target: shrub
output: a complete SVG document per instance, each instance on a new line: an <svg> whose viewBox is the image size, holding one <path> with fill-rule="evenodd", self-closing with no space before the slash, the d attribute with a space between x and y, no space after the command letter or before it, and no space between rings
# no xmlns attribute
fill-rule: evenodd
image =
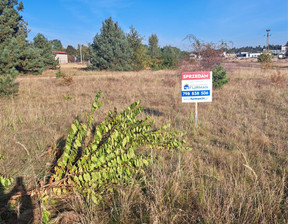
<svg viewBox="0 0 288 224"><path fill-rule="evenodd" d="M257 61L261 63L264 69L268 69L271 68L272 61L273 55L272 56L271 52L266 52L268 51L264 52L262 53L264 54L259 55L257 59Z"/></svg>
<svg viewBox="0 0 288 224"><path fill-rule="evenodd" d="M261 63L271 63L272 61L272 54L269 52L264 52L264 53L258 56L257 61Z"/></svg>
<svg viewBox="0 0 288 224"><path fill-rule="evenodd" d="M53 190L57 195L67 192L72 188L80 193L89 201L97 203L102 200L102 194L106 192L112 192L119 186L129 184L134 177L139 177L139 180L145 180L144 166L150 165L150 155L148 150L159 149L177 151L185 149L182 137L184 133L172 131L164 131L168 126L157 129L152 128L153 121L149 121L148 117L141 119L136 119L136 116L142 112L143 108L139 106L140 101L133 103L126 109L119 113L116 109L108 114L107 118L99 125L93 124L95 110L101 107L102 102L97 103L101 93L99 91L92 106L91 113L86 123L75 120L70 129L62 155L58 159L54 168L54 173L51 180L55 181Z"/></svg>
<svg viewBox="0 0 288 224"><path fill-rule="evenodd" d="M227 72L223 67L223 66L219 64L215 66L212 71L213 73L213 88L222 88L224 84L228 83L231 80L228 78L226 78L226 74Z"/></svg>
<svg viewBox="0 0 288 224"><path fill-rule="evenodd" d="M65 73L61 71L60 67L59 67L56 73L56 78L60 78L66 75L65 74Z"/></svg>
<svg viewBox="0 0 288 224"><path fill-rule="evenodd" d="M68 75L61 71L60 67L59 67L57 72L56 73L56 78L58 78L62 81L58 82L62 85L70 86L73 82L73 77L70 75Z"/></svg>
<svg viewBox="0 0 288 224"><path fill-rule="evenodd" d="M272 74L270 77L272 83L281 83L279 82L283 81L283 75L282 77L281 72L279 68L276 69L276 74Z"/></svg>

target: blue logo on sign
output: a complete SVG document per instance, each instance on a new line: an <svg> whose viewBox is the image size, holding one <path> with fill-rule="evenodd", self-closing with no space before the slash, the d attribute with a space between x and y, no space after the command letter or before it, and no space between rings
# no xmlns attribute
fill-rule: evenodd
<svg viewBox="0 0 288 224"><path fill-rule="evenodd" d="M184 87L184 91L185 90L189 89L189 85L187 83Z"/></svg>

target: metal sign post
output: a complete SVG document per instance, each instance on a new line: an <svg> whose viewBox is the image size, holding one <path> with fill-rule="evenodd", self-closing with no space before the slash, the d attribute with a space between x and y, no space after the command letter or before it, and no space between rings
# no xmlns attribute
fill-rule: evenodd
<svg viewBox="0 0 288 224"><path fill-rule="evenodd" d="M198 124L198 102L212 102L212 72L210 71L208 72L183 72L182 75L182 103L195 103L195 125L197 128Z"/></svg>
<svg viewBox="0 0 288 224"><path fill-rule="evenodd" d="M195 105L195 127L197 127L197 123L198 113L198 102L196 102Z"/></svg>

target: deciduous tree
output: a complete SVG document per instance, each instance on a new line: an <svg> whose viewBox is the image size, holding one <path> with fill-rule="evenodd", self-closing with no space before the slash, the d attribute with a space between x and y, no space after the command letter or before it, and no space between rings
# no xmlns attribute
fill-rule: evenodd
<svg viewBox="0 0 288 224"><path fill-rule="evenodd" d="M162 48L161 51L162 67L165 68L170 68L172 69L177 67L177 62L179 61L181 54L181 50L175 47L170 46L166 46Z"/></svg>
<svg viewBox="0 0 288 224"><path fill-rule="evenodd" d="M62 44L60 40L56 39L55 40L51 40L50 42L52 46L52 50L59 51L63 50L64 49Z"/></svg>
<svg viewBox="0 0 288 224"><path fill-rule="evenodd" d="M218 44L211 42L209 43L199 40L196 36L192 35L187 35L186 39L190 40L192 53L195 54L200 65L204 70L211 70L217 65L221 63L223 58L222 55L224 47L226 48L229 46L223 41L222 41Z"/></svg>
<svg viewBox="0 0 288 224"><path fill-rule="evenodd" d="M78 54L77 50L73 47L74 46L68 45L66 51L68 55L68 58L69 62L76 62L75 60L75 56L76 58Z"/></svg>

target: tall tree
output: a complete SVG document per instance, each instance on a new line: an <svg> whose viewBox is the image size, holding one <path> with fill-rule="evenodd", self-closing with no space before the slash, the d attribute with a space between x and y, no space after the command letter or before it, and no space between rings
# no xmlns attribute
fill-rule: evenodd
<svg viewBox="0 0 288 224"><path fill-rule="evenodd" d="M17 67L21 67L20 60L20 53L22 49L26 44L25 38L27 37L27 31L26 24L23 19L19 12L23 10L23 4L21 1L18 5L18 1L14 0L1 0L0 5L0 62L0 94L7 94L12 91L11 87L18 73Z"/></svg>
<svg viewBox="0 0 288 224"><path fill-rule="evenodd" d="M127 38L119 26L117 22L115 23L111 17L103 22L101 27L100 34L96 34L94 38L93 42L90 46L90 51L92 66L93 68L101 70L132 70L131 63L132 50L129 46Z"/></svg>
<svg viewBox="0 0 288 224"><path fill-rule="evenodd" d="M142 43L142 42L144 38L137 32L133 26L130 27L130 31L128 34L128 41L129 45L133 52L132 60L131 64L133 68L133 70L140 70L145 68L145 65L147 61L147 56L146 51Z"/></svg>
<svg viewBox="0 0 288 224"><path fill-rule="evenodd" d="M41 50L34 47L33 43L26 42L28 43L25 43L19 52L18 57L19 55L19 65L16 67L18 71L22 73L26 73L41 74L45 68L45 64L44 62L45 58L43 58L41 54Z"/></svg>
<svg viewBox="0 0 288 224"><path fill-rule="evenodd" d="M176 68L177 66L177 62L179 61L181 54L181 50L175 47L170 46L166 46L162 48L161 51L162 66L165 68Z"/></svg>
<svg viewBox="0 0 288 224"><path fill-rule="evenodd" d="M77 57L78 53L77 51L73 46L69 45L68 45L66 49L66 51L68 55L68 61L71 62L76 62L75 57Z"/></svg>
<svg viewBox="0 0 288 224"><path fill-rule="evenodd" d="M133 26L130 26L130 31L128 35L128 41L129 45L134 51L142 45L142 42L144 38L139 34Z"/></svg>
<svg viewBox="0 0 288 224"><path fill-rule="evenodd" d="M43 34L38 33L34 38L34 47L40 51L40 55L46 68L50 68L55 69L59 63L59 62L55 60L55 54L52 53L52 44L48 40Z"/></svg>
<svg viewBox="0 0 288 224"><path fill-rule="evenodd" d="M156 34L152 34L149 38L149 53L152 59L154 59L158 57L159 55L160 47L159 49L158 42L158 38Z"/></svg>
<svg viewBox="0 0 288 224"><path fill-rule="evenodd" d="M62 44L60 40L56 39L54 40L52 40L50 41L52 45L52 50L60 51L64 49Z"/></svg>

